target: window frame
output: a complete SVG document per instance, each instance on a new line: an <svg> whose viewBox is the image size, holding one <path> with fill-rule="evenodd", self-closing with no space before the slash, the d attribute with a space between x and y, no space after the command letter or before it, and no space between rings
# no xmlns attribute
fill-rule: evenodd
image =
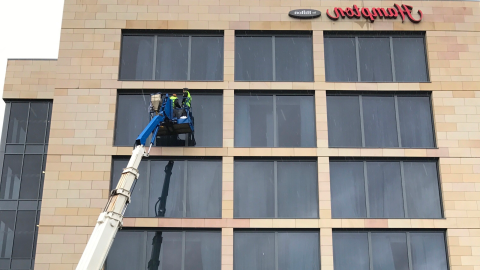
<svg viewBox="0 0 480 270"><path fill-rule="evenodd" d="M171 94L176 93L180 100L181 98L181 90L175 89L117 89L115 108L115 117L113 131L114 131L112 145L114 147L131 147L134 143L133 139L131 145L116 144L117 132L116 133L118 123L117 119L119 112L119 101L120 95L124 96L131 95L133 96L138 95L146 95L153 94L158 92ZM224 98L224 91L215 89L211 90L203 90L189 89L193 99L197 95L205 95L220 96L222 100L221 107L222 105L222 116L221 127L222 139L223 137L223 122L224 116L223 112ZM219 148L223 147L223 138L219 146L189 146L190 141L188 135L185 140L185 145L181 146L157 146L155 141L154 145L152 145L153 148L158 147L171 147L206 148ZM194 119L195 117L195 103L194 101L191 109ZM147 119L149 116L146 106L145 111L145 118ZM147 142L150 142L152 136L148 136ZM150 104L150 100L146 99L147 104Z"/></svg>
<svg viewBox="0 0 480 270"><path fill-rule="evenodd" d="M410 233L443 233L443 238L445 253L446 258L447 270L451 270L449 257L450 257L447 239L447 233L446 229L409 229L405 230L393 229L367 229L369 228L361 229L350 229L334 228L332 231L333 235L336 233L367 233L367 243L368 247L369 261L370 269L373 269L372 239L372 233L402 233L406 234L407 251L408 259L409 269L413 269L412 252ZM332 248L335 244L335 240L334 242L332 238ZM333 253L333 259L335 262L335 253ZM343 255L336 255L338 256L344 256Z"/></svg>
<svg viewBox="0 0 480 270"><path fill-rule="evenodd" d="M434 115L433 110L433 106L432 93L425 91L387 91L383 92L363 91L326 91L327 100L329 96L355 96L359 98L359 108L360 110L359 115L360 119L361 137L362 145L358 147L340 146L334 146L330 145L330 139L328 148L351 148L374 149L438 149ZM365 96L378 97L394 97L396 126L398 147L382 147L378 146L370 147L365 147L365 138L364 121L363 112L364 114L362 98ZM428 97L430 106L429 110L430 114L433 146L429 147L406 147L402 146L400 124L400 117L399 112L398 97ZM327 102L327 115L328 113L328 100ZM328 125L328 114L327 116L327 127Z"/></svg>
<svg viewBox="0 0 480 270"><path fill-rule="evenodd" d="M47 158L48 147L52 113L53 101L46 99L23 100L15 99L5 101L3 128L1 133L0 146L1 153L0 156L0 175L3 175L4 164L5 156L22 156L22 161L20 167L20 183L23 179L23 175L25 155L34 156L42 155L42 170L44 172ZM38 227L35 226L39 224L43 190L44 178L44 173L40 172L39 190L36 199L21 199L20 197L16 199L0 199L0 211L10 211L15 212L15 217L13 221L13 236L12 255L8 258L0 258L2 260L9 260L10 268L14 260L31 260L31 265L29 269L33 269L36 252L38 233ZM33 238L30 257L13 257L13 253L15 245L17 230L17 221L19 212L24 212L26 211L35 211L35 224L32 224L33 229ZM26 120L25 135L25 143L7 143L7 138L11 112L11 108L13 103L28 103L28 111ZM42 103L47 104L47 114L44 138L43 143L27 143L27 139L30 117L32 103ZM43 151L27 152L27 146L43 146ZM12 153L8 148L9 145L14 146L19 146L23 148L21 152L12 149ZM22 202L36 202L35 210L26 204L22 206ZM0 177L0 184L2 180Z"/></svg>
<svg viewBox="0 0 480 270"><path fill-rule="evenodd" d="M319 184L318 183L318 160L315 158L260 158L240 157L236 157L233 164L234 166L234 172L235 170L235 162L254 162L258 163L265 162L273 162L273 166L274 196L274 217L243 217L237 216L236 209L238 209L237 202L235 194L235 183L238 183L238 178L235 182L235 172L234 175L234 201L233 210L234 208L233 217L235 219L319 219L320 217L319 199L320 195L318 191ZM317 210L316 213L316 217L279 217L278 214L278 162L307 162L314 163L316 167L316 178L314 182L316 186L315 192L316 198L315 198Z"/></svg>
<svg viewBox="0 0 480 270"><path fill-rule="evenodd" d="M294 82L307 83L315 81L315 68L314 64L313 39L313 31L309 30L305 31L305 30L278 31L250 30L235 30L235 47L236 45L236 37L271 37L272 53L272 80L240 80L235 77L236 73L236 63L234 69L234 81L243 82ZM288 81L276 80L276 62L275 57L276 47L275 38L278 37L289 37L293 38L298 37L307 37L311 38L312 42L312 57L311 61L312 67L311 73L312 77L312 81ZM234 59L236 58L236 48L235 50Z"/></svg>
<svg viewBox="0 0 480 270"><path fill-rule="evenodd" d="M409 157L402 158L392 157L394 158L386 157L382 158L370 157L364 157L360 158L354 157L330 157L329 162L329 167L332 162L340 163L341 162L363 162L363 172L365 196L366 217L333 217L333 210L331 219L429 219L433 220L445 218L445 213L443 196L442 184L440 170L439 158L407 158ZM404 214L404 218L386 218L370 217L369 204L368 179L367 162L400 162L400 175L402 190L402 202ZM434 218L425 218L421 217L417 218L412 217L408 217L408 211L406 195L406 190L404 166L404 162L416 162L420 163L427 162L435 162L436 166L436 176L438 187L440 206L440 217ZM330 198L332 202L333 193L331 193ZM329 181L332 181L331 177Z"/></svg>
<svg viewBox="0 0 480 270"><path fill-rule="evenodd" d="M160 31L144 30L136 31L123 29L121 35L120 47L120 52L119 56L120 62L118 70L118 81L158 81L156 82L165 81L179 81L177 80L157 80L156 78L157 43L160 36L175 37L189 37L187 64L187 80L182 80L181 82L219 82L224 81L224 76L225 50L223 45L222 49L222 61L223 65L221 65L221 79L217 80L190 80L191 72L191 67L192 37L219 37L223 38L223 44L225 46L224 35L224 30L166 30ZM154 38L153 49L153 55L152 53L153 61L152 78L151 80L133 79L121 79L122 69L121 59L124 52L124 36L150 36Z"/></svg>
<svg viewBox="0 0 480 270"><path fill-rule="evenodd" d="M148 205L142 209L144 215L140 216L124 216L128 218L155 218L162 219L166 218L195 219L222 219L222 193L220 192L220 199L218 213L218 217L187 217L187 199L186 195L188 190L187 186L188 182L188 161L205 161L218 162L222 165L222 161L221 157L182 157L156 156L143 159L142 163L146 163L147 169L146 179L145 180L147 196L144 200L148 202L150 197L151 169L151 161L178 161L185 162L183 170L184 175L183 182L182 205L182 217L153 217L148 214L149 209ZM114 173L122 173L114 171L114 161L128 161L130 157L128 156L112 156L111 168L109 186L109 190L113 190L116 186L113 185L114 177ZM222 192L223 184L223 166L220 167L220 190ZM136 184L136 181L131 189L133 193Z"/></svg>
<svg viewBox="0 0 480 270"><path fill-rule="evenodd" d="M369 32L361 31L324 31L324 40L328 38L354 38L355 42L355 48L357 77L357 81L344 81L328 80L327 76L328 69L325 65L325 82L350 83L430 83L430 70L429 66L427 44L425 31L367 31ZM417 82L396 81L396 75L393 42L393 38L397 37L405 37L422 38L425 55L426 80ZM362 81L361 79L359 47L359 38L389 38L389 44L392 75L392 81Z"/></svg>
<svg viewBox="0 0 480 270"><path fill-rule="evenodd" d="M239 146L235 145L235 122L234 125L234 147L237 148L317 148L317 130L315 106L315 92L310 90L302 91L304 90L292 91L265 91L243 90L234 90L234 101L236 96L271 96L273 100L272 106L273 126L273 146L269 147L269 146L254 147L250 146ZM279 135L276 108L276 96L288 96L292 97L303 96L310 96L313 98L314 114L312 117L312 124L314 128L314 145L310 146L302 147L303 146L295 147L290 147L278 146L278 140ZM236 113L234 109L234 119Z"/></svg>
<svg viewBox="0 0 480 270"><path fill-rule="evenodd" d="M235 244L236 240L234 239L238 237L238 234L247 233L255 234L256 233L274 233L274 251L275 269L273 270L278 270L278 263L279 259L278 254L278 233L316 233L318 236L317 240L319 251L318 256L319 270L321 269L322 258L321 253L321 235L319 229L298 228L294 229L285 229L279 228L281 229L234 229L233 232L233 270L235 270Z"/></svg>

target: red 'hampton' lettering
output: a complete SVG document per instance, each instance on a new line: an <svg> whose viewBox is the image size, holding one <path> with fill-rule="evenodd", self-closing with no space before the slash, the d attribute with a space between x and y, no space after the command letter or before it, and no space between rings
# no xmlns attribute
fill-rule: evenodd
<svg viewBox="0 0 480 270"><path fill-rule="evenodd" d="M334 8L334 15L330 14L328 8L326 12L328 17L332 20L337 20L341 17L342 18L358 18L362 17L369 20L373 23L376 18L395 19L400 15L403 22L405 19L405 15L412 22L417 23L421 21L423 17L423 14L421 10L418 10L418 14L420 15L420 19L415 19L412 14L412 6L404 4L401 6L397 4L393 4L395 8L372 8L371 10L367 8L358 8L357 5L353 5L353 8L347 7L345 10L341 8L337 7Z"/></svg>

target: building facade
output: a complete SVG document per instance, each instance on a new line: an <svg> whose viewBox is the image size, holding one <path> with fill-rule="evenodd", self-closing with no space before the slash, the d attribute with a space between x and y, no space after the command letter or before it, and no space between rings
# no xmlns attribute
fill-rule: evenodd
<svg viewBox="0 0 480 270"><path fill-rule="evenodd" d="M74 270L96 222L131 153L136 136L148 122L149 94L157 92L180 93L185 86L192 92L195 135L160 138L142 163L138 180L124 222L107 259L105 269L207 269L211 270L296 269L348 270L353 269L480 270L480 2L465 1L192 0L65 0L58 60L9 60L3 97L7 105L1 144L2 173L0 181L0 269ZM165 217L158 218L158 202L170 177Z"/></svg>

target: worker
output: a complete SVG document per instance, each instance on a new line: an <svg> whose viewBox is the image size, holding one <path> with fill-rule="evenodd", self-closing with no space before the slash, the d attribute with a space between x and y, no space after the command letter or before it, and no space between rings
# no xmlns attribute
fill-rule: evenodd
<svg viewBox="0 0 480 270"><path fill-rule="evenodd" d="M182 114L182 118L186 118L187 114L186 109L188 108L190 112L192 98L191 97L190 93L188 90L188 88L183 88L183 93L182 106L184 110L183 110Z"/></svg>
<svg viewBox="0 0 480 270"><path fill-rule="evenodd" d="M173 117L178 118L182 115L181 111L177 109L181 109L181 107L180 105L176 94L172 94L172 96L170 96L170 100L172 101Z"/></svg>

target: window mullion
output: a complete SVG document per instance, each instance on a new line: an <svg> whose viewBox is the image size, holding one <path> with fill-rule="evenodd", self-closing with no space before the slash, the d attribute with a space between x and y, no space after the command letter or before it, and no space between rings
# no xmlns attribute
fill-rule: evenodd
<svg viewBox="0 0 480 270"><path fill-rule="evenodd" d="M364 186L365 191L366 209L367 218L370 218L369 198L368 185L368 181L367 166L367 162L365 161L363 161L364 169L364 182L365 188Z"/></svg>
<svg viewBox="0 0 480 270"><path fill-rule="evenodd" d="M402 147L401 139L400 126L398 106L398 99L396 94L394 97L394 99L395 115L396 119L397 135L398 143L399 147Z"/></svg>
<svg viewBox="0 0 480 270"><path fill-rule="evenodd" d="M186 249L186 233L184 230L182 233L182 254L181 259L182 257L181 262L181 270L184 270L185 268L185 261L186 257L185 259Z"/></svg>
<svg viewBox="0 0 480 270"><path fill-rule="evenodd" d="M364 127L363 110L363 102L362 95L359 95L359 101L360 115L361 133L362 143L362 147L365 147L365 136Z"/></svg>
<svg viewBox="0 0 480 270"><path fill-rule="evenodd" d="M275 36L272 36L272 62L273 68L272 66L273 70L273 81L276 81L276 69L275 52Z"/></svg>
<svg viewBox="0 0 480 270"><path fill-rule="evenodd" d="M188 172L188 160L185 160L184 169L184 179L183 196L183 217L186 217L186 213L187 201L186 203L187 197L187 190Z"/></svg>
<svg viewBox="0 0 480 270"><path fill-rule="evenodd" d="M155 80L156 70L156 62L157 56L156 58L157 50L158 35L154 35L154 44L153 61L152 76L152 80Z"/></svg>
<svg viewBox="0 0 480 270"><path fill-rule="evenodd" d="M358 36L356 36L355 39L356 58L357 70L357 74L358 78L357 81L361 82L360 62L359 55L359 43Z"/></svg>
<svg viewBox="0 0 480 270"><path fill-rule="evenodd" d="M273 146L276 147L278 146L278 138L277 122L276 105L276 95L273 95L273 113L272 111L273 117L273 133L274 139Z"/></svg>
<svg viewBox="0 0 480 270"><path fill-rule="evenodd" d="M278 218L278 197L277 193L278 189L278 181L277 183L278 171L277 173L278 166L277 161L274 161L274 217L277 218Z"/></svg>
<svg viewBox="0 0 480 270"><path fill-rule="evenodd" d="M407 218L409 217L408 212L407 202L406 191L405 181L404 166L404 162L402 161L400 161L401 175L402 194L403 199L404 213L404 217Z"/></svg>
<svg viewBox="0 0 480 270"><path fill-rule="evenodd" d="M410 232L406 232L407 240L407 248L409 268L411 270L413 270L412 256L411 247Z"/></svg>
<svg viewBox="0 0 480 270"><path fill-rule="evenodd" d="M275 263L275 270L278 270L278 232L274 232L274 251L275 255L274 253Z"/></svg>
<svg viewBox="0 0 480 270"><path fill-rule="evenodd" d="M188 52L187 61L188 65L187 74L187 78L188 82L190 80L191 66L191 49L192 37L193 36L189 35Z"/></svg>
<svg viewBox="0 0 480 270"><path fill-rule="evenodd" d="M146 232L143 234L144 243L146 244L142 245L142 247L143 250L139 251L142 252L139 254L144 254L144 258L143 262L139 263L141 264L141 267L146 268L145 262L148 262L149 260L148 256L147 258L147 254L148 236L148 231L144 231Z"/></svg>
<svg viewBox="0 0 480 270"><path fill-rule="evenodd" d="M147 207L145 207L144 212L145 213L146 211L146 215L144 216L148 217L149 216L148 209L148 204L150 197L150 192L148 192L150 189L150 183L151 171L150 173L151 167L151 160L149 160L146 162L147 168L146 185L146 193L148 193L144 195L146 196ZM155 207L154 210L154 215L157 216L157 213ZM137 179L136 181L138 181Z"/></svg>
<svg viewBox="0 0 480 270"><path fill-rule="evenodd" d="M390 36L389 38L390 44L391 61L392 74L393 82L396 82L396 74L394 62L394 58L393 43L393 37Z"/></svg>
<svg viewBox="0 0 480 270"><path fill-rule="evenodd" d="M371 232L367 232L367 237L369 257L369 269L372 270L373 270L373 256L372 245Z"/></svg>

